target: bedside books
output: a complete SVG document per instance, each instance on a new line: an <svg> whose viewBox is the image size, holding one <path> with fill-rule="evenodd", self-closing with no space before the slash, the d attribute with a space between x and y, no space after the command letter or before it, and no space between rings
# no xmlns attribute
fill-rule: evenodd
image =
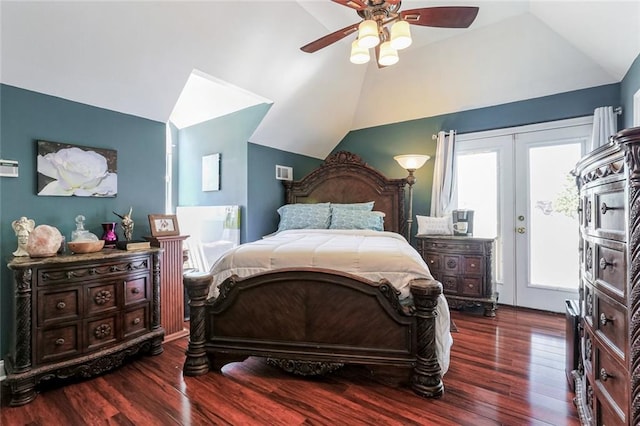
<svg viewBox="0 0 640 426"><path fill-rule="evenodd" d="M128 241L116 241L116 248L123 250L128 250L147 249L151 247L149 241L141 240L132 240Z"/></svg>

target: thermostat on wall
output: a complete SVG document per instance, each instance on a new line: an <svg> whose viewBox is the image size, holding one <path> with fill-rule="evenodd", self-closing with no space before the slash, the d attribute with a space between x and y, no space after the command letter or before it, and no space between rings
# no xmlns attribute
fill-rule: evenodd
<svg viewBox="0 0 640 426"><path fill-rule="evenodd" d="M0 177L18 177L18 162L11 160L4 160L0 159Z"/></svg>

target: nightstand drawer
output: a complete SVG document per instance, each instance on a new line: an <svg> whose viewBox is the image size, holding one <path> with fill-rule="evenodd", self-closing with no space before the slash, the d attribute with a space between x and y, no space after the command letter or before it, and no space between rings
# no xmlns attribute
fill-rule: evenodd
<svg viewBox="0 0 640 426"><path fill-rule="evenodd" d="M125 313L124 320L124 337L128 338L140 333L148 329L148 309L147 305L142 307Z"/></svg>
<svg viewBox="0 0 640 426"><path fill-rule="evenodd" d="M443 255L443 262L444 264L442 268L443 272L455 274L456 273L461 272L462 268L461 267L461 259L457 256L447 255Z"/></svg>
<svg viewBox="0 0 640 426"><path fill-rule="evenodd" d="M443 292L446 293L456 294L458 291L458 278L455 276L451 276L443 275L439 280L442 284L443 288Z"/></svg>
<svg viewBox="0 0 640 426"><path fill-rule="evenodd" d="M626 309L618 303L600 293L596 292L594 300L594 315L592 320L595 333L599 336L624 360L625 354L625 350L627 343L626 339L628 327L626 315Z"/></svg>
<svg viewBox="0 0 640 426"><path fill-rule="evenodd" d="M424 254L424 259L429 268L432 273L439 271L441 267L440 262L440 257L439 255L431 254L426 254L425 256Z"/></svg>
<svg viewBox="0 0 640 426"><path fill-rule="evenodd" d="M463 264L464 266L464 273L468 275L471 274L478 275L482 275L484 272L483 258L478 256L465 256Z"/></svg>
<svg viewBox="0 0 640 426"><path fill-rule="evenodd" d="M611 401L616 407L621 412L628 416L629 392L629 383L628 376L625 370L619 362L608 354L607 352L597 347L596 352L596 362L594 366L595 384L598 389L599 393L605 394L606 398L598 398L600 401L605 400Z"/></svg>
<svg viewBox="0 0 640 426"><path fill-rule="evenodd" d="M467 296L478 296L482 295L482 281L480 277L464 277L461 279L460 294Z"/></svg>
<svg viewBox="0 0 640 426"><path fill-rule="evenodd" d="M148 284L148 276L142 276L140 277L130 279L124 282L125 291L125 295L124 299L126 305L143 301L148 299L149 295L147 294Z"/></svg>
<svg viewBox="0 0 640 426"><path fill-rule="evenodd" d="M600 240L595 244L594 263L595 277L594 284L598 287L603 288L615 296L620 300L626 300L626 286L625 286L627 274L626 253L624 244L613 241Z"/></svg>
<svg viewBox="0 0 640 426"><path fill-rule="evenodd" d="M623 182L618 182L608 185L604 185L598 189L594 196L594 210L595 218L594 228L597 233L608 238L624 241L626 229L624 199L624 189Z"/></svg>

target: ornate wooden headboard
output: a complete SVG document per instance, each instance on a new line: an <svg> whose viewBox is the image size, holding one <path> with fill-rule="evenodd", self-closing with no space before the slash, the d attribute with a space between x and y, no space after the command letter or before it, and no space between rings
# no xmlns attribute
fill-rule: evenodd
<svg viewBox="0 0 640 426"><path fill-rule="evenodd" d="M365 163L358 155L344 151L339 151L327 157L321 165L302 179L298 181L284 181L287 203L316 203L320 202L351 203L375 201L374 210L385 212L384 226L385 230L406 235L406 220L404 210L404 191L406 184L406 178L398 179L389 179L376 170Z"/></svg>

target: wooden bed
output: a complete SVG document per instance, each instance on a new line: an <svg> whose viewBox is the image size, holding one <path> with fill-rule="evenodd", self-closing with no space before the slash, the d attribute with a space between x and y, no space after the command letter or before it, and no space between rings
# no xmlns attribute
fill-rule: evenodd
<svg viewBox="0 0 640 426"><path fill-rule="evenodd" d="M405 367L411 371L411 388L423 397L440 397L443 393L441 371L436 354L436 306L443 287L437 280L413 279L410 289L414 305L404 306L400 303L397 290L387 281L374 282L335 270L304 268L293 268L262 273L242 279L232 275L219 286L219 295L215 298L208 298L213 278L209 273L186 274L184 281L190 301L190 338L183 371L186 376L200 375L234 361L241 361L250 356L263 357L290 372L301 374L322 374L346 364L388 365ZM349 203L375 201L375 210L385 212L385 229L402 234L406 228L404 217L404 191L407 179L388 179L367 164L357 155L342 151L329 156L320 167L299 181L285 183L287 203L313 203L320 202Z"/></svg>

